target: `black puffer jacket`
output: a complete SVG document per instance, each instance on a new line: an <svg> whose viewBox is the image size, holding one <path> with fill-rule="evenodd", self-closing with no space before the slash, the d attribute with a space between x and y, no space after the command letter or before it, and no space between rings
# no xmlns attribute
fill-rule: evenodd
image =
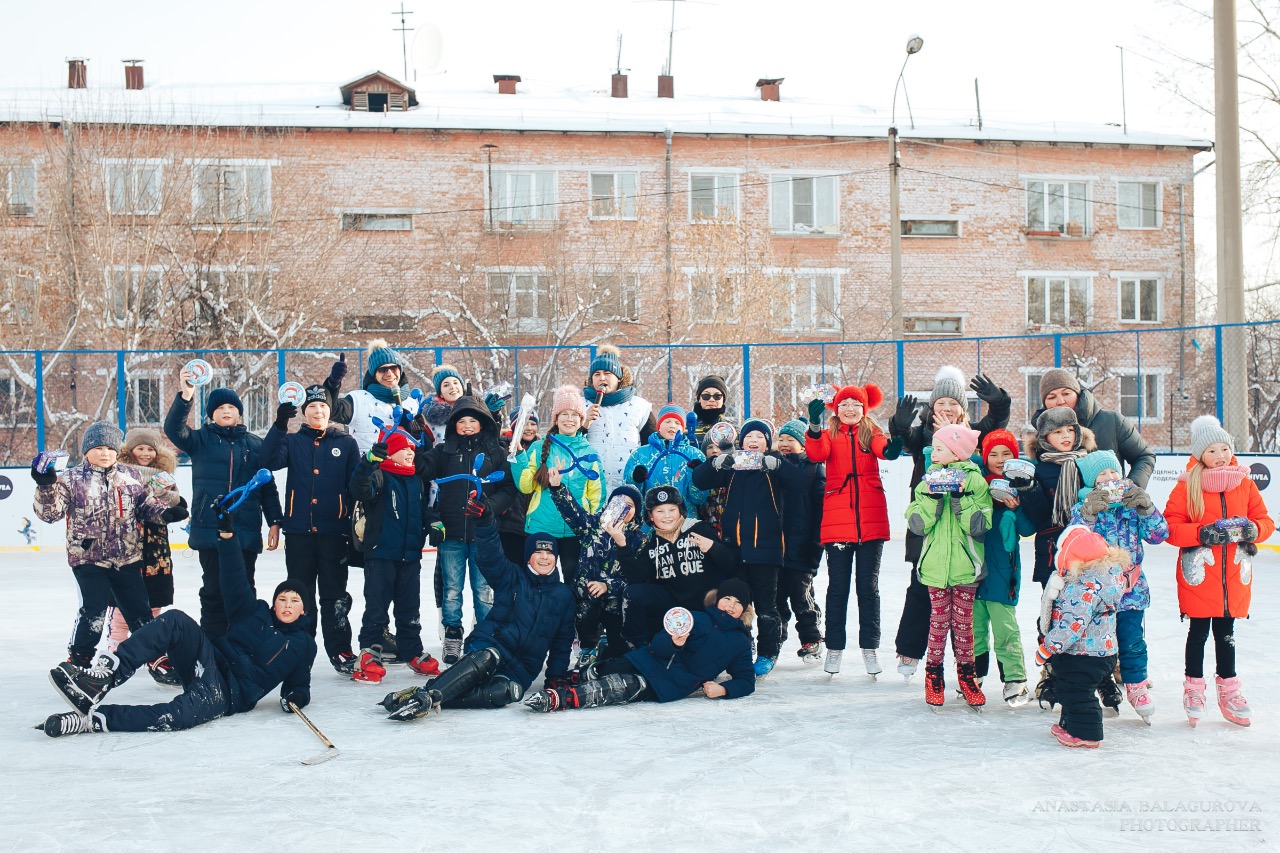
<svg viewBox="0 0 1280 853"><path fill-rule="evenodd" d="M1128 468L1127 478L1144 490L1154 470L1155 455L1141 435L1127 418L1112 410L1103 409L1091 391L1083 388L1078 394L1077 402L1074 408L1079 424L1093 432L1098 449L1113 451ZM1033 422L1044 412L1041 408L1033 417Z"/></svg>
<svg viewBox="0 0 1280 853"><path fill-rule="evenodd" d="M418 456L416 463L419 474L425 480L437 480L448 476L471 473L477 454L484 453L484 461L478 473L481 478L495 471L505 472L502 481L485 485L484 493L495 516L501 515L512 505L516 492L507 463L506 448L501 441L497 426L484 403L475 396L463 396L456 401L446 427L446 436L441 443ZM465 509L473 484L466 480L455 480L439 486L435 506L444 527L446 539L471 543L474 539L475 521L465 515ZM460 436L457 431L457 421L464 417L472 417L480 423L480 432L471 436Z"/></svg>
<svg viewBox="0 0 1280 853"><path fill-rule="evenodd" d="M349 532L352 500L349 489L350 480L359 459L359 449L356 442L342 427L331 425L323 433L303 424L297 432L289 433L274 426L268 430L262 444L263 466L273 470L288 468L285 492L283 530L287 534L311 533L346 536Z"/></svg>

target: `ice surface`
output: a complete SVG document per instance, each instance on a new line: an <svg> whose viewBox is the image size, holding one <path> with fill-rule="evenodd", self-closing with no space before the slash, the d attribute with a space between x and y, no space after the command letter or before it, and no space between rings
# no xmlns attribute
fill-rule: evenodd
<svg viewBox="0 0 1280 853"><path fill-rule="evenodd" d="M919 674L907 685L891 666L895 631L907 578L900 539L888 544L882 571L884 673L874 683L855 657L836 678L799 662L793 634L774 673L749 698L535 714L519 706L489 711L451 711L406 725L389 721L375 704L386 692L418 681L404 666L393 666L381 687L352 683L318 660L307 714L342 750L337 759L311 768L299 762L325 749L300 721L280 712L274 698L248 713L179 733L77 735L53 741L31 726L68 707L47 683L47 670L62 659L78 597L62 552L0 555L0 820L0 850L363 850L395 844L402 850L899 850L1263 849L1277 842L1280 781L1274 650L1280 646L1279 554L1265 550L1256 560L1253 618L1236 624L1240 674L1255 723L1245 730L1222 721L1213 698L1199 729L1190 730L1180 709L1185 624L1178 622L1172 547L1151 548L1147 564L1154 602L1147 628L1157 712L1149 729L1128 706L1106 721L1106 740L1098 752L1064 750L1047 732L1055 713L1004 707L993 675L986 684L989 707L978 716L957 701L949 663L947 704L938 713L926 708ZM179 606L196 613L199 564L186 552L174 556ZM173 694L141 674L112 695L115 701L160 702ZM1030 675L1038 587L1026 580L1019 612ZM279 552L259 562L259 589L270 589L285 573ZM427 560L423 638L439 657ZM351 587L360 613L361 572L353 569Z"/></svg>

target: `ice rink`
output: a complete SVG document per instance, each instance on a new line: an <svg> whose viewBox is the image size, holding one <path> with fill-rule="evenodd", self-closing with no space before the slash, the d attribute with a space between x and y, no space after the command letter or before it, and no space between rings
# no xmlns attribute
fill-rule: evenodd
<svg viewBox="0 0 1280 853"><path fill-rule="evenodd" d="M1253 618L1236 624L1240 676L1255 713L1248 730L1224 722L1213 703L1197 730L1190 729L1180 708L1185 625L1178 620L1171 547L1153 547L1145 560L1155 600L1146 622L1157 712L1149 729L1128 706L1106 721L1106 741L1098 751L1066 750L1047 732L1057 713L1004 706L993 678L987 681L988 708L979 715L958 702L949 660L947 705L938 712L925 706L920 674L906 684L893 668L893 638L908 577L900 539L887 544L881 575L884 673L873 682L854 653L836 678L797 660L793 635L776 670L751 697L731 702L700 699L539 715L519 705L491 711L455 711L407 724L388 721L375 703L387 692L417 681L400 665L380 687L350 683L318 658L308 715L342 750L337 759L312 767L299 763L324 749L302 723L266 700L256 710L182 733L90 734L52 740L31 726L68 707L48 683L47 670L62 659L79 597L62 551L0 554L0 828L0 850L554 850L1009 850L1269 849L1280 836L1280 694L1273 668L1280 642L1280 553L1265 551L1256 559ZM195 614L200 570L193 553L175 554L178 606ZM153 703L173 694L141 674L111 695L115 702ZM1030 674L1039 588L1027 579L1019 611ZM424 567L424 640L439 657L428 561ZM269 591L285 572L279 552L260 561L258 587ZM362 574L353 569L351 587L360 613Z"/></svg>

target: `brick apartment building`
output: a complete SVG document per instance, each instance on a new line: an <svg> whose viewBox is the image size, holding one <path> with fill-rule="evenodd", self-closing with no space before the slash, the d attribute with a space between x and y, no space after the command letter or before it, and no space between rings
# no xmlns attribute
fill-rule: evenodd
<svg viewBox="0 0 1280 853"><path fill-rule="evenodd" d="M792 100L773 79L729 97L626 97L626 78L598 91L548 91L504 73L485 91L423 92L376 71L333 87L147 87L136 64L124 86L92 80L83 63L70 63L68 89L0 91L0 337L6 349L88 350L329 348L324 356L289 355L288 376L316 382L337 348L357 349L375 335L402 347L633 344L643 394L686 401L690 380L710 366L742 388L744 342L777 343L752 350L749 376L752 411L787 417L803 387L820 378L898 386L890 304L889 151L885 122L851 107ZM1040 374L1055 362L1053 339L991 340L1034 333L1155 330L1194 322L1193 155L1211 147L1206 140L1105 128L921 126L900 136L905 390L925 391L943 362L989 373L1014 395L1013 426L1024 421ZM1205 365L1184 335L1062 337L1058 357L1081 368L1104 402L1134 417L1156 446L1179 442L1168 414L1174 390L1203 395ZM128 422L158 421L173 393L179 356L52 355L42 363L47 424L55 441L92 417L111 417L122 399ZM11 356L0 363L0 412L12 443L26 444L33 422L34 356ZM265 429L274 406L277 358L268 353L224 358L230 376L250 397L250 426ZM584 378L586 355L523 351L519 375L538 388ZM511 352L442 352L476 379L509 378L517 370ZM429 373L433 352L419 355L413 371ZM826 341L870 342L846 346L786 345ZM699 351L667 345L733 344ZM123 390L114 383L122 360L128 380Z"/></svg>

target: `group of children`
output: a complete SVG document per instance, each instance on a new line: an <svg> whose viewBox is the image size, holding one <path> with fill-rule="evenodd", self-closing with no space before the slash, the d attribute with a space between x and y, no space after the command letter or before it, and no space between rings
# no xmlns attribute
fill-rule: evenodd
<svg viewBox="0 0 1280 853"><path fill-rule="evenodd" d="M409 390L397 353L375 341L360 388L341 397L345 359L301 403L283 402L264 440L246 432L237 394L220 388L207 394L208 422L193 430L186 422L195 390L185 370L164 431L193 465L190 541L204 570L199 626L174 610L165 525L187 516L172 480L157 476L173 459L156 435L96 423L85 432L82 464L60 475L34 467L37 513L45 522L67 519L68 555L83 598L69 657L50 676L75 710L48 718L45 733L182 728L249 708L279 683L285 712L307 704L317 627L333 668L359 682L379 683L395 661L430 679L382 700L391 718L408 721L444 707L499 707L519 700L538 711L682 698L697 690L710 699L745 696L774 668L793 615L802 659L841 671L850 594L857 596L859 650L868 674L881 673L879 571L890 520L879 464L909 452L916 466L906 520L912 579L898 634L898 670L908 677L923 658L926 703L945 703L944 649L950 637L960 695L970 707L985 704L982 683L995 656L1005 702L1018 707L1031 699L1016 609L1021 588L1020 537L1036 535L1035 579L1044 585L1035 659L1044 669L1034 695L1063 709L1051 732L1066 746L1096 747L1102 738L1101 706L1121 704L1115 671L1131 706L1148 722L1154 708L1146 672L1144 545L1168 540L1182 549L1178 575L1180 612L1190 618L1183 705L1193 726L1205 709L1203 650L1210 632L1216 638L1219 706L1232 723L1250 722L1234 666L1233 619L1247 617L1253 553L1275 528L1252 481L1234 459L1231 437L1210 417L1194 422L1189 465L1162 514L1113 449L1101 449L1077 413L1090 398L1069 376L1047 391L1024 447L1007 429L1009 396L983 375L968 385L988 407L987 418L971 429L963 375L942 369L926 407L904 397L885 429L872 416L885 397L876 384L846 386L808 403L806 417L776 427L763 417L728 422L728 387L719 376L700 379L691 412L671 402L657 409L635 393L634 378L615 347L598 348L584 388L564 385L553 392L546 434L532 411L504 416L502 394L475 395L451 365L436 368L430 397ZM184 692L165 706L99 706L104 695L143 665ZM442 663L424 649L421 621L421 560L427 542L436 546L436 597L441 616ZM253 576L265 519L270 550L285 533L287 577L269 603L254 603ZM348 569L364 566L364 610L353 650ZM112 631L107 652L93 657L110 603L133 633ZM812 582L825 554L828 573L825 636ZM252 480L258 467L287 470L282 504L273 482ZM474 623L465 633L462 593L470 583ZM543 689L529 693L544 668Z"/></svg>

